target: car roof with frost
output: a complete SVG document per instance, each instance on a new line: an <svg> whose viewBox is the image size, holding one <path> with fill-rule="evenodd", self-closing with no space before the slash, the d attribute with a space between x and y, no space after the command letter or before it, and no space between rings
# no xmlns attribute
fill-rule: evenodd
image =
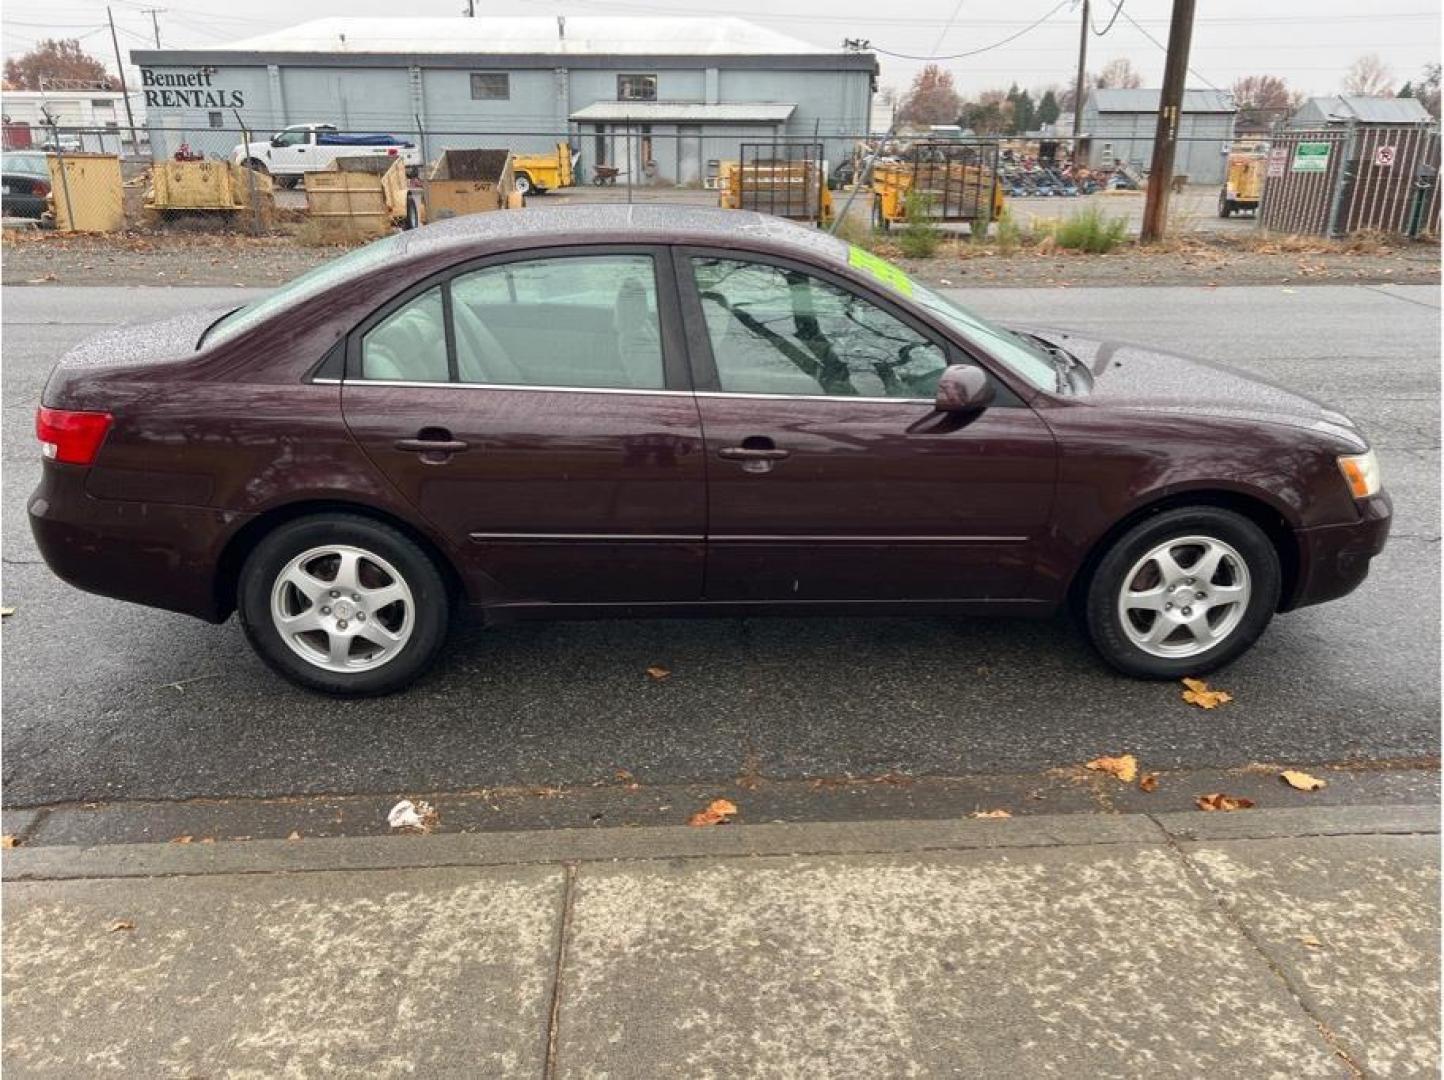
<svg viewBox="0 0 1444 1080"><path fill-rule="evenodd" d="M586 241L589 237L615 239L619 234L637 242L700 242L714 244L740 240L761 241L796 248L821 261L846 262L848 244L820 230L777 217L749 211L667 204L591 204L466 215L435 223L404 235L402 257L413 258L444 250L491 245L532 238L540 242L564 238Z"/></svg>

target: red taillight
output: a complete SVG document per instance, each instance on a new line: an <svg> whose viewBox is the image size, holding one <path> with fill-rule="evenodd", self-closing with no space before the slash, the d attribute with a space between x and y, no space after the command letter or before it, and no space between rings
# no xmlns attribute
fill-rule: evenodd
<svg viewBox="0 0 1444 1080"><path fill-rule="evenodd" d="M387 156L397 156L399 151L395 148L392 148L387 151Z"/></svg>
<svg viewBox="0 0 1444 1080"><path fill-rule="evenodd" d="M36 411L36 434L42 445L43 456L66 464L91 465L113 421L110 413L60 410L42 407Z"/></svg>
<svg viewBox="0 0 1444 1080"><path fill-rule="evenodd" d="M39 197L49 196L50 191L50 186L47 182L37 180L32 183L32 195Z"/></svg>

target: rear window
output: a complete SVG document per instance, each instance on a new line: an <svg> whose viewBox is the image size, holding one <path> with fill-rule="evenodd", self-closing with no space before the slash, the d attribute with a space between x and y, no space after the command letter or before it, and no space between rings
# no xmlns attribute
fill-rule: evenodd
<svg viewBox="0 0 1444 1080"><path fill-rule="evenodd" d="M213 345L225 342L279 313L332 288L349 278L378 266L393 258L400 250L407 234L397 233L373 242L312 269L289 282L270 295L228 313L208 329L198 345Z"/></svg>

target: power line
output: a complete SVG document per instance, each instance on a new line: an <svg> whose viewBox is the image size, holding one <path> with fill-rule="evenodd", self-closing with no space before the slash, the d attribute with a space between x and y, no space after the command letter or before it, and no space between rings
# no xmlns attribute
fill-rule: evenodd
<svg viewBox="0 0 1444 1080"><path fill-rule="evenodd" d="M946 36L951 29L953 24L961 10L964 0L958 0L949 18L942 28L933 46L931 51L935 53L940 49Z"/></svg>
<svg viewBox="0 0 1444 1080"><path fill-rule="evenodd" d="M1159 41L1127 13L1122 11L1120 3L1120 11L1125 19L1146 38L1156 46L1168 54L1168 46ZM1215 91L1223 92L1222 89L1200 74L1197 70L1190 66L1187 71Z"/></svg>
<svg viewBox="0 0 1444 1080"><path fill-rule="evenodd" d="M1017 32L987 46L961 53L941 56L922 56L899 53L873 46L872 51L896 58L928 61L961 59L993 50L1016 40L1044 23L1073 0L1062 0L1058 4L1037 20Z"/></svg>
<svg viewBox="0 0 1444 1080"><path fill-rule="evenodd" d="M1115 0L1115 8L1112 16L1104 29L1100 31L1092 27L1094 34L1100 37L1105 36L1113 27L1123 10L1124 0Z"/></svg>

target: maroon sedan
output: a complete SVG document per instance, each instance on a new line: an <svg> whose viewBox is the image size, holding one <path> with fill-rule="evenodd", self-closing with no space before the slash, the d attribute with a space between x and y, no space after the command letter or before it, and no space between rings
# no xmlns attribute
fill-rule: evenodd
<svg viewBox="0 0 1444 1080"><path fill-rule="evenodd" d="M406 686L434 661L455 610L469 607L496 624L513 618L823 612L1077 613L1101 656L1126 674L1164 678L1207 672L1245 652L1276 612L1333 599L1357 587L1386 540L1391 512L1373 453L1350 419L1311 400L1225 367L1039 329L1004 329L986 322L868 253L812 230L747 212L612 206L471 216L384 239L322 266L257 303L112 330L70 351L51 374L37 419L45 470L28 508L41 553L57 574L82 589L222 622L236 609L257 652L287 678L327 693L376 694Z"/></svg>

